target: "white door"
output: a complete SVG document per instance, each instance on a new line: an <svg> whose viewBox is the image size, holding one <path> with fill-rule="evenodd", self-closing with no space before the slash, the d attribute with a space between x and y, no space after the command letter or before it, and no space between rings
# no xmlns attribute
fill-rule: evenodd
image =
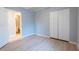
<svg viewBox="0 0 79 59"><path fill-rule="evenodd" d="M50 36L54 38L58 38L58 12L51 12L50 15Z"/></svg>
<svg viewBox="0 0 79 59"><path fill-rule="evenodd" d="M9 33L9 38L15 37L16 35L16 26L15 28L16 24L14 16L16 14L14 12L9 10L8 13L8 21Z"/></svg>
<svg viewBox="0 0 79 59"><path fill-rule="evenodd" d="M63 10L52 12L50 14L50 36L54 38L58 38L64 40L69 41L69 29L70 31L69 26L70 26L69 23L70 22L69 19L70 21L69 16L70 18L69 13L69 9L65 9Z"/></svg>
<svg viewBox="0 0 79 59"><path fill-rule="evenodd" d="M69 41L69 9L67 9L59 11L59 13L58 17L59 21L58 20L59 24L59 39L60 39L64 40Z"/></svg>

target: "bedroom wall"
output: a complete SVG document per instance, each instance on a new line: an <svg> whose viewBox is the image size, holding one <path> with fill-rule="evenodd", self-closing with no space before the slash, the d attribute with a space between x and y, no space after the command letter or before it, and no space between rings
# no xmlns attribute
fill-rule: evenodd
<svg viewBox="0 0 79 59"><path fill-rule="evenodd" d="M5 8L0 7L0 48L6 44L7 44L9 38L8 29L8 20L7 22L8 19L7 14L7 10L5 10Z"/></svg>
<svg viewBox="0 0 79 59"><path fill-rule="evenodd" d="M52 8L46 8L40 11L34 12L32 12L32 11L21 8L16 7L18 8L14 7L15 8L11 7L13 8L9 7L10 8L6 7L9 9L19 11L22 13L22 36L24 37L29 35L33 33L44 35L49 36L49 21L50 17L49 19L49 13L53 11L66 9L64 8L56 8L58 7L54 8L56 7ZM70 41L75 42L79 41L78 39L77 41L77 8L70 8ZM7 10L4 10L0 8L0 19L3 19L1 20L0 21L0 28L1 26L0 30L0 41L3 41L1 39L3 39L5 43L6 42L7 42L8 36L8 28L7 21L8 19L6 13L7 15ZM4 44L4 43L0 43L0 44ZM4 28L4 33L3 31Z"/></svg>
<svg viewBox="0 0 79 59"><path fill-rule="evenodd" d="M74 42L75 44L77 41L77 14L78 12L76 7L72 7L74 8L70 8L70 41Z"/></svg>

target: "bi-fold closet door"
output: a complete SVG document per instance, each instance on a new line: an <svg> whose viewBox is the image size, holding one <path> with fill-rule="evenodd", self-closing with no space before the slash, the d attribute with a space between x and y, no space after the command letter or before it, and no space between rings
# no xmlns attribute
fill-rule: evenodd
<svg viewBox="0 0 79 59"><path fill-rule="evenodd" d="M69 9L65 9L63 10L55 11L50 13L50 35L51 37L60 39L64 40L69 41L69 25L70 27L69 22L70 19L69 16L70 18L69 13Z"/></svg>
<svg viewBox="0 0 79 59"><path fill-rule="evenodd" d="M57 38L58 38L58 12L54 11L56 12L51 12L50 15L50 37Z"/></svg>

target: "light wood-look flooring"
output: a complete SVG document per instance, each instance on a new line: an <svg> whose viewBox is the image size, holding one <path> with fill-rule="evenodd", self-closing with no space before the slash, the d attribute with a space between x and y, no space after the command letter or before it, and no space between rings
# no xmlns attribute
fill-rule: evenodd
<svg viewBox="0 0 79 59"><path fill-rule="evenodd" d="M0 49L0 51L78 51L77 46L73 44L66 42L58 40L52 39L45 37L35 35L31 35L33 36L26 37L22 39L20 39L16 41L10 42L6 45Z"/></svg>

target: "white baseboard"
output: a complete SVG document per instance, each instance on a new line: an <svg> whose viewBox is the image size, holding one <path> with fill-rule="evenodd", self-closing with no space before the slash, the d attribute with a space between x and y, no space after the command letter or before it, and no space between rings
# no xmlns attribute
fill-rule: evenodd
<svg viewBox="0 0 79 59"><path fill-rule="evenodd" d="M22 36L22 38L29 37L27 36L35 35L35 33L33 33L26 35Z"/></svg>
<svg viewBox="0 0 79 59"><path fill-rule="evenodd" d="M4 47L8 42L9 41L4 41L6 42L0 42L0 48Z"/></svg>
<svg viewBox="0 0 79 59"><path fill-rule="evenodd" d="M77 44L77 47L79 51L79 44Z"/></svg>
<svg viewBox="0 0 79 59"><path fill-rule="evenodd" d="M49 36L48 35L36 34L36 35L45 37L49 38Z"/></svg>
<svg viewBox="0 0 79 59"><path fill-rule="evenodd" d="M72 41L70 41L68 42L76 45L77 45L77 43Z"/></svg>
<svg viewBox="0 0 79 59"><path fill-rule="evenodd" d="M77 43L77 47L79 51L79 43Z"/></svg>
<svg viewBox="0 0 79 59"><path fill-rule="evenodd" d="M16 36L16 34L14 35L10 35L9 37L11 38Z"/></svg>
<svg viewBox="0 0 79 59"><path fill-rule="evenodd" d="M21 37L24 38L32 35L36 35L49 38L49 36L40 34L31 33L33 34L26 35Z"/></svg>

